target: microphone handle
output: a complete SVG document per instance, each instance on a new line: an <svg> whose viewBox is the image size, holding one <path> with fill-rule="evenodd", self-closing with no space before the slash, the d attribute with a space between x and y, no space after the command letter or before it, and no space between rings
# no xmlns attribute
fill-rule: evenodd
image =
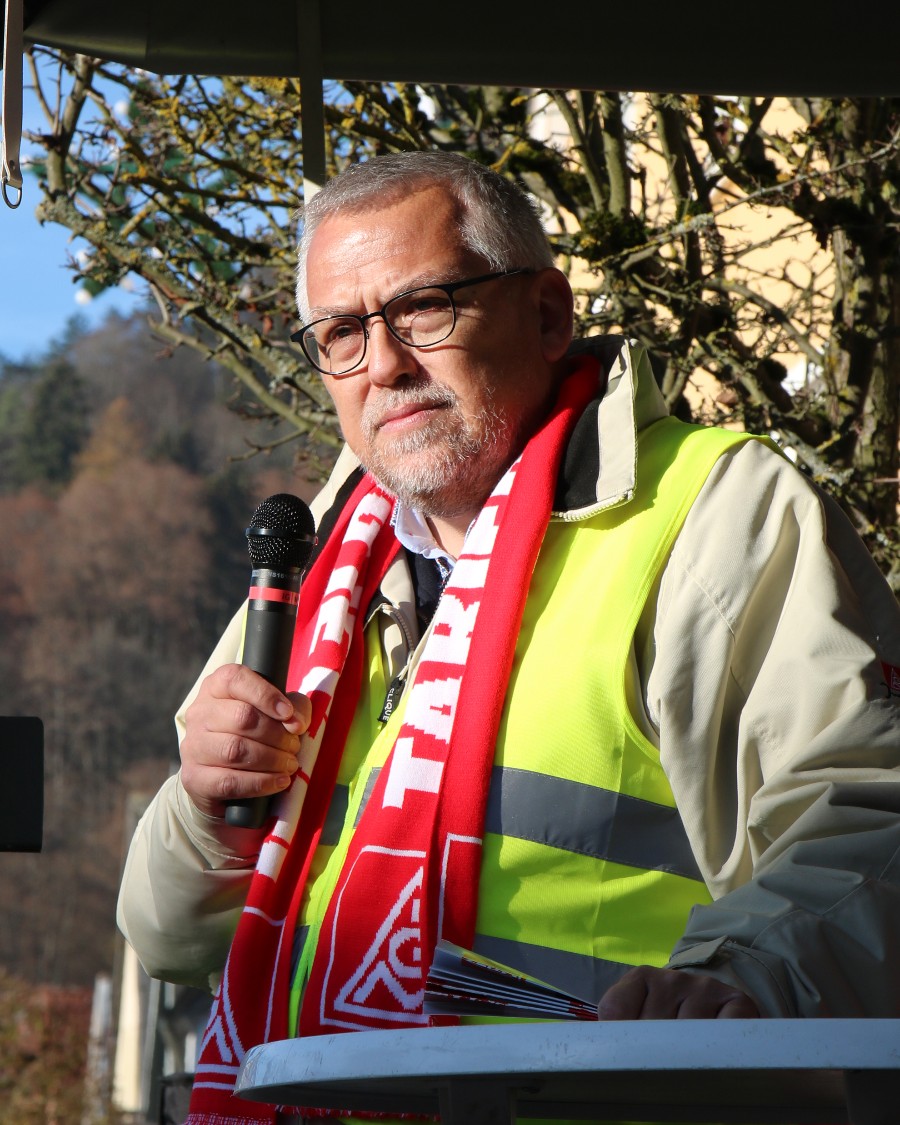
<svg viewBox="0 0 900 1125"><path fill-rule="evenodd" d="M257 672L281 691L285 691L295 628L302 571L299 567L276 570L259 568L252 571L241 663ZM260 828L268 815L269 797L262 796L226 802L225 819L231 827Z"/></svg>

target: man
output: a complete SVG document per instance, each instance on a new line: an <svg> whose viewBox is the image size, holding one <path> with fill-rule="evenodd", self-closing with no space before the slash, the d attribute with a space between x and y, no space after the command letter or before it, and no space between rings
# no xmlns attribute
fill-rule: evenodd
<svg viewBox="0 0 900 1125"><path fill-rule="evenodd" d="M572 344L572 294L527 199L500 177L460 157L421 153L377 158L332 180L306 207L298 286L302 346L332 394L347 446L318 504L320 548L305 584L287 696L233 661L241 643L238 613L182 713L181 771L160 793L135 835L123 882L119 923L152 976L204 985L224 974L197 1076L191 1122L242 1113L226 1097L244 1048L267 1037L423 1024L422 987L435 942L444 937L595 999L602 1019L898 1014L900 969L889 953L900 939L898 712L891 662L900 661L900 611L842 515L765 442L669 420L643 351L617 338ZM274 795L275 829L231 829L222 818L225 800Z"/></svg>

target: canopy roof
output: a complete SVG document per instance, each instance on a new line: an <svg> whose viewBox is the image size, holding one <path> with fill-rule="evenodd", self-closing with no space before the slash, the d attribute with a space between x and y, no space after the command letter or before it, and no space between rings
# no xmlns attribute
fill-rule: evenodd
<svg viewBox="0 0 900 1125"><path fill-rule="evenodd" d="M23 41L61 48L168 74L299 75L304 96L301 100L304 170L310 192L325 176L322 82L327 79L430 82L448 84L761 95L900 95L897 44L900 40L900 4L870 5L865 15L845 0L756 0L741 4L733 0L693 0L681 5L665 0L603 6L595 0L567 0L558 8L547 0L527 6L520 0L447 0L394 9L364 0L268 0L256 6L241 0L5 0L9 50L18 57ZM21 114L21 73L7 66L3 79L2 197L14 207L21 201L22 176L18 161ZM19 191L18 202L10 202L7 186Z"/></svg>
<svg viewBox="0 0 900 1125"><path fill-rule="evenodd" d="M858 7L843 0L765 0L674 3L668 0L605 4L592 0L568 0L560 7L546 1L527 6L520 0L450 0L396 8L361 0L269 0L257 6L244 0L24 0L25 39L143 67L156 72L259 75L302 75L304 54L313 54L325 78L698 93L870 95L900 94L900 5L871 3Z"/></svg>

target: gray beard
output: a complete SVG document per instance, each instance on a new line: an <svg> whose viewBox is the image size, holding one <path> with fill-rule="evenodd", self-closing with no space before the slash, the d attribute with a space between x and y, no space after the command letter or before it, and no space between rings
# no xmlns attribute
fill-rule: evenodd
<svg viewBox="0 0 900 1125"><path fill-rule="evenodd" d="M370 449L366 459L366 467L386 490L393 494L405 505L431 517L450 518L480 508L518 450L511 438L509 420L498 414L489 403L475 425L462 418L456 395L448 388L429 384L406 391L392 391L390 400L381 399L379 413L411 400L443 406L442 412L426 428L398 437L391 442L390 456L373 445L376 432L372 419L363 414L363 425ZM396 456L405 457L405 465L396 464Z"/></svg>

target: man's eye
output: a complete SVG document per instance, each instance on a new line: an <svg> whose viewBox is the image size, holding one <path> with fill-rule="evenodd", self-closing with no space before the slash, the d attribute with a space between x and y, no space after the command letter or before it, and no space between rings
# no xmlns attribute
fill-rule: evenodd
<svg viewBox="0 0 900 1125"><path fill-rule="evenodd" d="M356 322L348 321L336 321L325 324L317 334L318 346L327 351L328 349L354 339L360 334L360 327Z"/></svg>
<svg viewBox="0 0 900 1125"><path fill-rule="evenodd" d="M415 297L410 303L410 308L413 313L426 313L430 311L441 311L446 310L449 306L449 301L445 294L438 292L436 293L430 293Z"/></svg>
<svg viewBox="0 0 900 1125"><path fill-rule="evenodd" d="M444 315L450 308L450 301L446 294L438 290L422 290L410 294L393 302L391 311L393 320L403 323L408 323L420 317L435 314Z"/></svg>

